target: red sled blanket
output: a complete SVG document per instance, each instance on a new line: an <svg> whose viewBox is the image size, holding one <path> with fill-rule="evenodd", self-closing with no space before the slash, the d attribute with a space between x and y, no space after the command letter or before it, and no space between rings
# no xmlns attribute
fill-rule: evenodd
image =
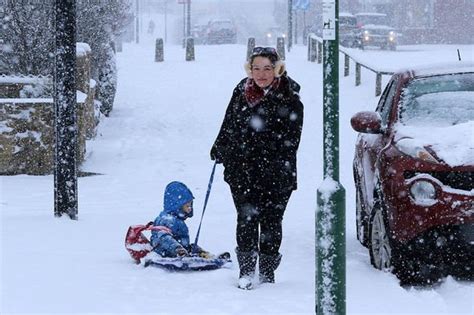
<svg viewBox="0 0 474 315"><path fill-rule="evenodd" d="M145 267L151 266L158 267L173 271L210 270L226 267L231 265L230 254L226 252L216 256L213 255L209 258L205 258L194 255L182 257L163 257L154 252L149 240L143 233L145 231L150 230L157 230L172 234L171 230L164 226L154 226L152 221L144 225L135 225L129 227L125 238L125 247L137 265L143 261Z"/></svg>

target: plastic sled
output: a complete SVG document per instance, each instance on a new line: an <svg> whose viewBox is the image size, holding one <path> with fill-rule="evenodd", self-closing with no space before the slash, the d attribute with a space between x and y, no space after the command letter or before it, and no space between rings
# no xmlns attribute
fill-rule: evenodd
<svg viewBox="0 0 474 315"><path fill-rule="evenodd" d="M213 270L221 268L230 266L232 262L229 253L224 253L209 259L204 258L197 256L174 257L174 258L163 257L153 252L152 252L143 259L144 267L153 266L151 267L156 267L171 271L196 271Z"/></svg>

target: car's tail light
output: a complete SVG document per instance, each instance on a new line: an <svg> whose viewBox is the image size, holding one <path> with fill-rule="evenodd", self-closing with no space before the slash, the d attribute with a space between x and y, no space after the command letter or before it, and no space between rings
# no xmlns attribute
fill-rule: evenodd
<svg viewBox="0 0 474 315"><path fill-rule="evenodd" d="M399 140L398 140L396 144L394 145L398 148L397 149L406 154L415 158L425 161L434 163L438 163L438 161L421 145L417 143L414 139L410 138L404 138Z"/></svg>
<svg viewBox="0 0 474 315"><path fill-rule="evenodd" d="M410 193L415 203L419 205L426 206L431 206L437 202L436 197L436 189L433 183L427 180L416 180L411 183Z"/></svg>

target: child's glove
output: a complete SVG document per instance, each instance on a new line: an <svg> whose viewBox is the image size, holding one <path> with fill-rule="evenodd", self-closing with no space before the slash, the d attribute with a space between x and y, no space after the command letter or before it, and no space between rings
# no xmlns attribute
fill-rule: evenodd
<svg viewBox="0 0 474 315"><path fill-rule="evenodd" d="M218 152L215 146L213 146L210 153L211 160L214 160L217 164L221 164L222 162L222 158L220 154Z"/></svg>
<svg viewBox="0 0 474 315"><path fill-rule="evenodd" d="M180 257L188 256L188 251L183 247L181 246L177 248L176 251L177 256Z"/></svg>

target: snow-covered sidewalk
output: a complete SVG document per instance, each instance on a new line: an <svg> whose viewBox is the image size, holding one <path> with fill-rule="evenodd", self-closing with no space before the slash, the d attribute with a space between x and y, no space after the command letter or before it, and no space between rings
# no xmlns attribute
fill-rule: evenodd
<svg viewBox="0 0 474 315"><path fill-rule="evenodd" d="M127 44L118 56L119 84L115 107L109 118L103 119L96 139L88 143L89 155L81 170L102 174L79 179L79 221L53 218L53 176L0 176L1 238L1 262L0 313L80 313L233 314L314 314L315 243L314 224L316 205L316 191L322 180L322 66L306 61L306 47L296 46L287 57L287 67L290 75L301 84L305 115L304 127L298 159L299 188L292 196L284 219L283 260L274 285L263 285L250 292L236 289L238 269L236 261L232 268L207 272L171 273L162 270L134 265L124 247L124 237L128 225L145 223L155 218L162 206L163 189L170 180L184 181L195 193L195 217L187 221L192 238L196 233L212 164L209 158L209 151L220 126L234 86L245 75L243 67L247 47L240 45L196 46L196 62L184 62L184 50L177 46L166 46L164 63L153 63L153 42L139 45ZM340 108L341 112L341 181L346 189L347 229L347 314L473 314L474 284L449 279L434 289L402 289L393 275L377 271L371 267L367 252L355 239L354 192L352 180L352 162L355 133L350 128L349 119L358 110L373 109L377 100L373 95L375 77L365 72L363 84L356 89L353 76L340 78L341 90ZM213 252L230 251L235 261L235 212L227 184L222 180L222 166L219 164L200 237L200 245ZM384 61L382 53L371 52Z"/></svg>

